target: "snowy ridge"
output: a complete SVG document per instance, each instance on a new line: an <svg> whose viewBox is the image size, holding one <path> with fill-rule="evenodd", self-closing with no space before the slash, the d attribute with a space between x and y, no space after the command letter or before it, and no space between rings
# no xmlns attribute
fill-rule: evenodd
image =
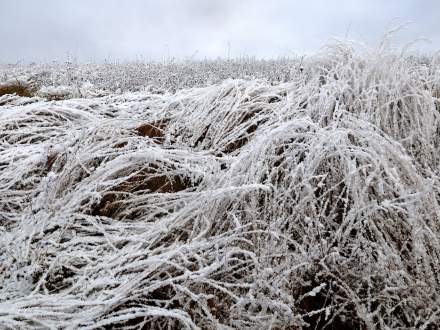
<svg viewBox="0 0 440 330"><path fill-rule="evenodd" d="M274 85L264 80L228 80L212 86L161 93L148 91L57 101L3 95L0 102L0 328L83 329L106 328L274 329L311 327L383 329L408 328L434 329L440 322L440 125L439 109L440 60L433 55L428 63L381 48L374 50L355 50L351 45L337 44L303 63L304 67L286 82Z"/></svg>

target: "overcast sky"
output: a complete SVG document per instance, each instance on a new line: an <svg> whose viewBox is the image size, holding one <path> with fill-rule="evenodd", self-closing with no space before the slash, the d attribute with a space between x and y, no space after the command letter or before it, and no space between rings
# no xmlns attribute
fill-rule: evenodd
<svg viewBox="0 0 440 330"><path fill-rule="evenodd" d="M297 55L316 51L333 37L345 38L374 45L388 26L393 25L398 18L400 22L415 22L400 32L401 41L410 41L419 37L428 37L432 44L418 44L420 51L440 50L440 0L217 0L120 0L2 0L0 15L0 62L14 63L18 61L64 61L68 54L82 61L123 60L137 59L152 60L196 58L231 57L244 55L260 57L271 57Z"/></svg>

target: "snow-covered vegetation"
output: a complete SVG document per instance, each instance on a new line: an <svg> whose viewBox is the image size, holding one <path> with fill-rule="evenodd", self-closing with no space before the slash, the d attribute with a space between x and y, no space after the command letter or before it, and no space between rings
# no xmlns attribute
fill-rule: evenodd
<svg viewBox="0 0 440 330"><path fill-rule="evenodd" d="M185 88L200 87L220 83L227 79L264 79L273 83L287 81L295 77L297 67L301 62L301 58L269 60L258 60L254 58L244 57L239 59L229 60L220 59L199 61L189 60L178 62L171 60L163 62L141 62L90 64L79 64L74 58L61 63L39 64L35 63L24 65L0 65L0 83L14 83L18 81L23 84L31 84L32 90L45 89L71 90L65 97L83 97L92 91L101 95L131 91L150 90L154 89L158 93L166 90L172 92Z"/></svg>
<svg viewBox="0 0 440 330"><path fill-rule="evenodd" d="M39 328L43 329L110 328L154 329L298 329L302 328L357 329L435 329L440 323L440 59L437 55L419 57L390 50L385 42L373 50L347 43L334 43L317 54L301 59L271 61L241 60L163 64L78 65L2 67L2 85L32 86L32 97L6 94L0 97L0 329Z"/></svg>

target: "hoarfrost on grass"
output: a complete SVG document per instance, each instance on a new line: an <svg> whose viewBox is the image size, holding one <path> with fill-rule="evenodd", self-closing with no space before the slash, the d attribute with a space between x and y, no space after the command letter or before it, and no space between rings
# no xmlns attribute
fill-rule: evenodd
<svg viewBox="0 0 440 330"><path fill-rule="evenodd" d="M168 85L137 92L95 93L93 84L82 84L76 99L46 102L47 95L31 98L8 95L0 96L0 324L2 328L103 328L107 327L160 328L280 328L312 326L319 328L431 328L440 323L440 292L439 123L440 59L436 56L423 58L398 55L386 49L358 49L349 44L337 43L318 54L288 68L289 75L275 83L272 79L227 80L201 88L195 81L176 86ZM48 95L73 91L72 87L54 89L47 84ZM236 62L219 66L234 71ZM280 61L278 71L286 72L285 62ZM188 67L177 67L189 77Z"/></svg>

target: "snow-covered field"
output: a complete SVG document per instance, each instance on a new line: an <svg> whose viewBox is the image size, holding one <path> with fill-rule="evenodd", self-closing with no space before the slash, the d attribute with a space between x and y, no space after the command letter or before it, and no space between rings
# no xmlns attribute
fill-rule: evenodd
<svg viewBox="0 0 440 330"><path fill-rule="evenodd" d="M2 82L39 83L33 87L34 97L0 96L0 329L142 328L147 329L299 329L304 327L338 329L436 329L440 322L440 56L403 56L384 47L365 49L338 42L314 56L291 61L253 62L244 70L237 61L159 67L155 79L134 81L137 66L115 65L107 78L103 73L107 67L76 66L53 78L59 67L1 67ZM94 73L104 75L92 81Z"/></svg>

